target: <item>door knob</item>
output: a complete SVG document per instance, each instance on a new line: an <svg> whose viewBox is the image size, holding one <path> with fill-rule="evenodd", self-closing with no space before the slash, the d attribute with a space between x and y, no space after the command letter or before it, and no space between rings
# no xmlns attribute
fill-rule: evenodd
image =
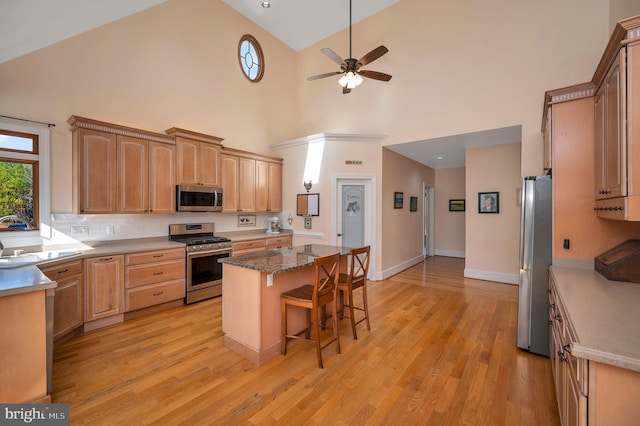
<svg viewBox="0 0 640 426"><path fill-rule="evenodd" d="M337 236L340 237L343 235L342 233L338 233Z"/></svg>

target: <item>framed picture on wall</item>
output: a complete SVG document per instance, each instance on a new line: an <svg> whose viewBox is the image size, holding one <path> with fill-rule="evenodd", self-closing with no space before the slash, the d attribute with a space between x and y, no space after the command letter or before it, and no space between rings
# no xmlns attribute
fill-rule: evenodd
<svg viewBox="0 0 640 426"><path fill-rule="evenodd" d="M478 192L478 213L499 213L499 192Z"/></svg>
<svg viewBox="0 0 640 426"><path fill-rule="evenodd" d="M403 207L403 192L394 192L394 208L397 209L402 209Z"/></svg>
<svg viewBox="0 0 640 426"><path fill-rule="evenodd" d="M413 196L411 196L410 199L410 212L416 212L417 210L417 197Z"/></svg>
<svg viewBox="0 0 640 426"><path fill-rule="evenodd" d="M449 211L456 212L464 212L465 210L465 199L450 199L449 202Z"/></svg>

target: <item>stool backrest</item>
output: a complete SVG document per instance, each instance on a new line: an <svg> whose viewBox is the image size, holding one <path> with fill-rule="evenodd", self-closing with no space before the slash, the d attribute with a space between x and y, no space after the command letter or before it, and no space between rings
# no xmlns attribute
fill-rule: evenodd
<svg viewBox="0 0 640 426"><path fill-rule="evenodd" d="M366 246L364 247L351 249L351 257L350 274L349 278L353 287L358 287L363 284L367 277L370 259L370 246Z"/></svg>
<svg viewBox="0 0 640 426"><path fill-rule="evenodd" d="M334 297L337 290L337 285L339 274L339 253L335 253L335 254L314 259L315 273L313 296L314 301L320 301L320 299L327 298L330 300Z"/></svg>

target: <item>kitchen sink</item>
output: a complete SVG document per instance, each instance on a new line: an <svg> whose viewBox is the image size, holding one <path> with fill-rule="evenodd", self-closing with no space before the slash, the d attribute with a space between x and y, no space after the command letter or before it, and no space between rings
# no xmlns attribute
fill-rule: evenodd
<svg viewBox="0 0 640 426"><path fill-rule="evenodd" d="M79 251L41 251L43 252L23 253L16 256L4 256L0 257L0 269L15 268L39 263L45 261L58 259L79 254Z"/></svg>

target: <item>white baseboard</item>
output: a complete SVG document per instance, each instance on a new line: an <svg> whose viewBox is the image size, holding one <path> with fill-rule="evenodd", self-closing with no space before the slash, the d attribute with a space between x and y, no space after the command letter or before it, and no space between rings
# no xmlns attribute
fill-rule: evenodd
<svg viewBox="0 0 640 426"><path fill-rule="evenodd" d="M435 251L435 255L438 256L454 257L459 258L465 258L465 252L463 251L448 250L436 249Z"/></svg>
<svg viewBox="0 0 640 426"><path fill-rule="evenodd" d="M480 270L465 268L464 271L464 277L490 281L500 282L505 283L518 285L519 279L518 274L511 274L489 271Z"/></svg>
<svg viewBox="0 0 640 426"><path fill-rule="evenodd" d="M402 271L423 261L424 261L424 255L420 255L385 270L381 272L377 272L371 275L368 279L375 280L382 280L394 275Z"/></svg>

